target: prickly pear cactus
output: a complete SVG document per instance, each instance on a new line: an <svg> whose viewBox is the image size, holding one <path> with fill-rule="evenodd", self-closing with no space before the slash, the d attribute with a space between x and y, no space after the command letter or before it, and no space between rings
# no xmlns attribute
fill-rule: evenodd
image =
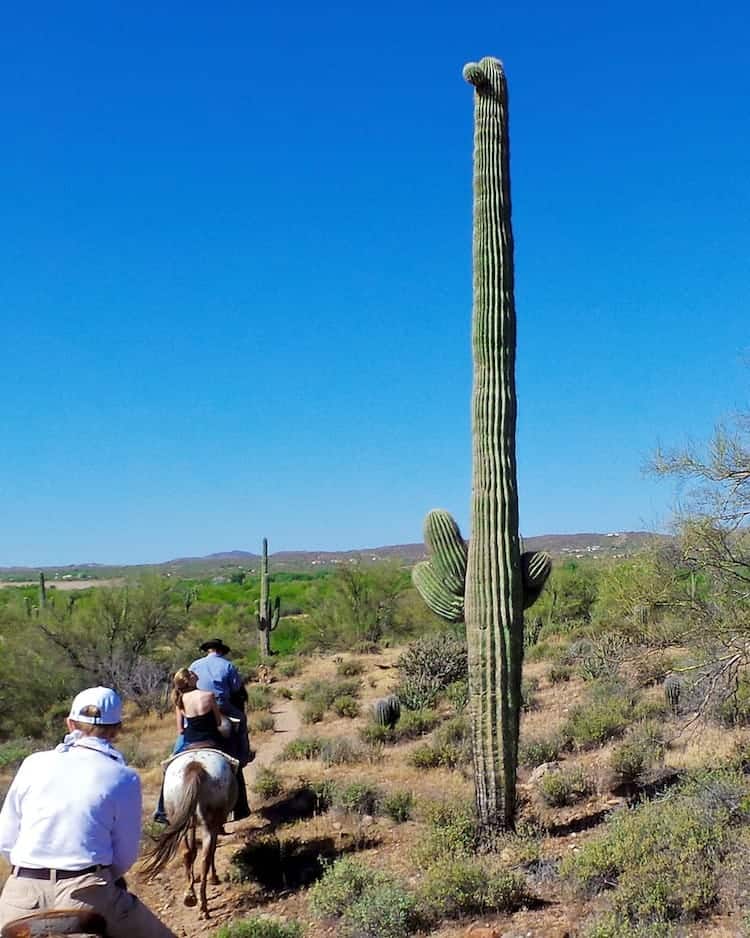
<svg viewBox="0 0 750 938"><path fill-rule="evenodd" d="M277 627L280 616L280 599L279 595L272 603L270 596L267 539L263 537L262 548L262 556L260 580L260 598L256 606L256 616L259 635L261 657L267 657L271 655L270 640L270 633Z"/></svg>
<svg viewBox="0 0 750 938"><path fill-rule="evenodd" d="M519 728L522 703L521 678L524 645L523 609L537 598L549 571L549 557L531 555L523 564L519 540L515 442L517 409L515 381L516 328L511 217L507 83L501 62L490 57L464 67L464 78L474 86L475 124L474 148L473 333L474 377L472 399L473 486L465 597L465 617L469 655L469 694L472 725L476 802L483 839L492 840L497 831L514 827Z"/></svg>

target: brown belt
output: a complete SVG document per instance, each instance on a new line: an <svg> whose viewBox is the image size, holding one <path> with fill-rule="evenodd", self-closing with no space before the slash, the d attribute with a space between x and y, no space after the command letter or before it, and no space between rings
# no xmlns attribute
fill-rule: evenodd
<svg viewBox="0 0 750 938"><path fill-rule="evenodd" d="M54 879L58 880L72 878L86 874L96 872L110 867L97 864L78 870L58 870L46 868L39 868L13 867L13 875L17 877L48 880Z"/></svg>

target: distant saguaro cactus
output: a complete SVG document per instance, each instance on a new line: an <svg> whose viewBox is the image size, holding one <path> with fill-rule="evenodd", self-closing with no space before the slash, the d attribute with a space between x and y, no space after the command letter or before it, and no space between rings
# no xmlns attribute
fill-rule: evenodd
<svg viewBox="0 0 750 938"><path fill-rule="evenodd" d="M399 698L394 693L384 698L378 699L373 706L373 715L376 723L393 730L400 717L401 713L401 707Z"/></svg>
<svg viewBox="0 0 750 938"><path fill-rule="evenodd" d="M268 569L268 560L267 539L263 537L262 548L262 557L260 579L260 598L256 606L256 614L260 643L260 652L262 657L268 657L272 654L270 644L270 633L277 627L280 616L280 599L278 595L272 603L270 595L270 581Z"/></svg>
<svg viewBox="0 0 750 938"><path fill-rule="evenodd" d="M523 610L537 598L551 569L548 555L528 555L522 560L519 537L515 442L517 406L515 380L516 327L513 245L511 213L507 82L501 62L488 57L465 66L463 76L475 88L473 281L473 350L474 372L472 402L473 475L471 521L465 593L465 615L469 660L469 695L472 729L476 802L482 838L490 842L499 830L514 828L519 730L522 704L521 677L524 646Z"/></svg>
<svg viewBox="0 0 750 938"><path fill-rule="evenodd" d="M40 572L39 577L39 608L44 609L46 605L46 601L47 597L45 576L43 572Z"/></svg>
<svg viewBox="0 0 750 938"><path fill-rule="evenodd" d="M673 714L678 716L680 708L680 702L682 691L682 682L679 676L670 673L664 680L663 685L666 700Z"/></svg>

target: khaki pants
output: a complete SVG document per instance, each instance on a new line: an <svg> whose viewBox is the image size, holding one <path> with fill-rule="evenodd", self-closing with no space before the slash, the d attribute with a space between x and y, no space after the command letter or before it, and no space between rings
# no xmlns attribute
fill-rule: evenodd
<svg viewBox="0 0 750 938"><path fill-rule="evenodd" d="M12 920L46 909L84 909L97 912L107 922L107 935L111 938L176 938L173 932L165 925L136 897L126 890L114 885L110 870L103 869L98 871L56 881L18 877L13 874L7 880L0 899L0 927Z"/></svg>

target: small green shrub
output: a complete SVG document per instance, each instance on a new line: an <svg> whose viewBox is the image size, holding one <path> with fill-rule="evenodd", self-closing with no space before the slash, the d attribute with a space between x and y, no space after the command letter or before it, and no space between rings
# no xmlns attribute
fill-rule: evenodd
<svg viewBox="0 0 750 938"><path fill-rule="evenodd" d="M395 742L396 738L395 733L387 727L376 723L369 723L359 729L360 737L364 743L371 745L377 745Z"/></svg>
<svg viewBox="0 0 750 938"><path fill-rule="evenodd" d="M341 917L357 898L379 883L379 873L348 857L344 857L333 863L326 871L323 876L309 891L309 901L311 910L317 918Z"/></svg>
<svg viewBox="0 0 750 938"><path fill-rule="evenodd" d="M0 744L0 769L15 767L21 763L26 757L35 751L37 747L31 739L13 739Z"/></svg>
<svg viewBox="0 0 750 938"><path fill-rule="evenodd" d="M635 782L642 778L644 774L663 758L665 745L661 730L657 724L649 722L634 728L623 742L617 745L612 752L610 758L610 767L623 782Z"/></svg>
<svg viewBox="0 0 750 938"><path fill-rule="evenodd" d="M337 662L336 667L336 674L340 677L354 677L363 673L365 669L364 664L360 661L356 659L350 659Z"/></svg>
<svg viewBox="0 0 750 938"><path fill-rule="evenodd" d="M518 875L508 872L491 872L483 860L472 857L461 857L445 860L427 870L421 890L421 897L424 908L437 921L446 918L454 919L474 915L509 912L519 907L528 896L523 879Z"/></svg>
<svg viewBox="0 0 750 938"><path fill-rule="evenodd" d="M382 805L383 813L397 823L403 823L407 821L412 817L414 805L414 799L413 794L409 791L396 791L384 797Z"/></svg>
<svg viewBox="0 0 750 938"><path fill-rule="evenodd" d="M711 710L711 717L723 727L742 727L750 725L750 680L742 676L730 691L717 696L717 700Z"/></svg>
<svg viewBox="0 0 750 938"><path fill-rule="evenodd" d="M462 713L467 709L469 697L468 686L468 680L463 679L451 683L446 689L445 695L447 700L457 713Z"/></svg>
<svg viewBox="0 0 750 938"><path fill-rule="evenodd" d="M538 784L539 793L546 804L552 807L561 807L572 804L588 793L589 786L583 772L580 768L572 768L572 769L547 772L540 780Z"/></svg>
<svg viewBox="0 0 750 938"><path fill-rule="evenodd" d="M579 749L600 745L609 740L621 736L633 718L636 697L628 688L618 682L596 682L592 687L588 700L572 709L562 731L563 737Z"/></svg>
<svg viewBox="0 0 750 938"><path fill-rule="evenodd" d="M395 738L400 741L416 739L432 731L440 721L440 716L434 710L415 710L403 713L394 730Z"/></svg>
<svg viewBox="0 0 750 938"><path fill-rule="evenodd" d="M336 698L342 696L358 697L361 690L361 681L357 679L315 679L304 685L299 692L300 699L307 702L322 702L327 710Z"/></svg>
<svg viewBox="0 0 750 938"><path fill-rule="evenodd" d="M355 718L359 715L360 709L358 701L353 697L346 695L336 697L332 703L332 710L339 716L351 718Z"/></svg>
<svg viewBox="0 0 750 938"><path fill-rule="evenodd" d="M586 930L584 938L678 938L678 933L673 925L663 922L652 922L645 925L634 924L628 920L616 914L607 914L592 925Z"/></svg>
<svg viewBox="0 0 750 938"><path fill-rule="evenodd" d="M364 760L365 754L362 746L355 740L345 737L332 737L321 740L319 756L327 766L359 763Z"/></svg>
<svg viewBox="0 0 750 938"><path fill-rule="evenodd" d="M447 633L423 638L413 642L401 656L397 664L400 674L400 682L395 692L404 708L411 710L425 709L433 707L438 697L450 684L467 678L468 666L467 647L465 642Z"/></svg>
<svg viewBox="0 0 750 938"><path fill-rule="evenodd" d="M536 695L539 688L539 681L535 678L528 678L523 680L521 688L521 706L524 711L534 710L537 704Z"/></svg>
<svg viewBox="0 0 750 938"><path fill-rule="evenodd" d="M663 653L658 653L644 656L636 663L634 675L636 683L641 687L646 687L662 683L665 678L672 670L674 666L674 658Z"/></svg>
<svg viewBox="0 0 750 938"><path fill-rule="evenodd" d="M476 817L472 806L444 802L428 805L425 811L426 829L415 848L414 854L417 865L424 869L428 868L448 857L472 856L477 846L478 831Z"/></svg>
<svg viewBox="0 0 750 938"><path fill-rule="evenodd" d="M268 710L271 705L272 696L271 691L267 685L252 685L247 690L247 695L246 710L249 712Z"/></svg>
<svg viewBox="0 0 750 938"><path fill-rule="evenodd" d="M248 726L251 733L260 733L272 731L275 726L275 721L273 715L269 713L261 713L256 716L249 719L248 722Z"/></svg>
<svg viewBox="0 0 750 938"><path fill-rule="evenodd" d="M432 769L440 766L440 759L439 755L435 750L432 745L426 743L418 746L410 753L407 759L408 764L418 769Z"/></svg>
<svg viewBox="0 0 750 938"><path fill-rule="evenodd" d="M531 738L522 742L519 748L519 758L520 764L531 768L535 768L543 763L556 761L563 747L563 742L558 735L546 737Z"/></svg>
<svg viewBox="0 0 750 938"><path fill-rule="evenodd" d="M574 670L568 665L559 663L561 664L553 664L548 671L548 679L551 684L555 685L560 683L567 682L571 679Z"/></svg>
<svg viewBox="0 0 750 938"><path fill-rule="evenodd" d="M278 795L283 791L284 787L282 780L278 774L272 769L265 767L261 767L258 772L254 782L252 786L252 790L261 797L265 799L274 797Z"/></svg>
<svg viewBox="0 0 750 938"><path fill-rule="evenodd" d="M287 700L292 700L294 697L294 693L289 687L283 686L279 686L275 688L275 694L280 697Z"/></svg>
<svg viewBox="0 0 750 938"><path fill-rule="evenodd" d="M252 918L233 922L222 926L213 933L213 938L302 938L303 934L302 925L294 922L278 921L262 918Z"/></svg>
<svg viewBox="0 0 750 938"><path fill-rule="evenodd" d="M301 716L303 723L310 725L317 723L322 722L325 716L327 708L323 702L316 700L307 703L302 712Z"/></svg>
<svg viewBox="0 0 750 938"><path fill-rule="evenodd" d="M368 782L354 782L336 789L333 795L332 807L343 811L347 813L361 816L377 814L383 797L380 789Z"/></svg>
<svg viewBox="0 0 750 938"><path fill-rule="evenodd" d="M281 754L281 758L288 761L303 760L310 760L319 758L323 741L318 737L299 737L288 743Z"/></svg>
<svg viewBox="0 0 750 938"><path fill-rule="evenodd" d="M299 658L293 657L288 657L278 661L276 668L277 672L281 677L288 678L296 676L302 670L302 662Z"/></svg>

